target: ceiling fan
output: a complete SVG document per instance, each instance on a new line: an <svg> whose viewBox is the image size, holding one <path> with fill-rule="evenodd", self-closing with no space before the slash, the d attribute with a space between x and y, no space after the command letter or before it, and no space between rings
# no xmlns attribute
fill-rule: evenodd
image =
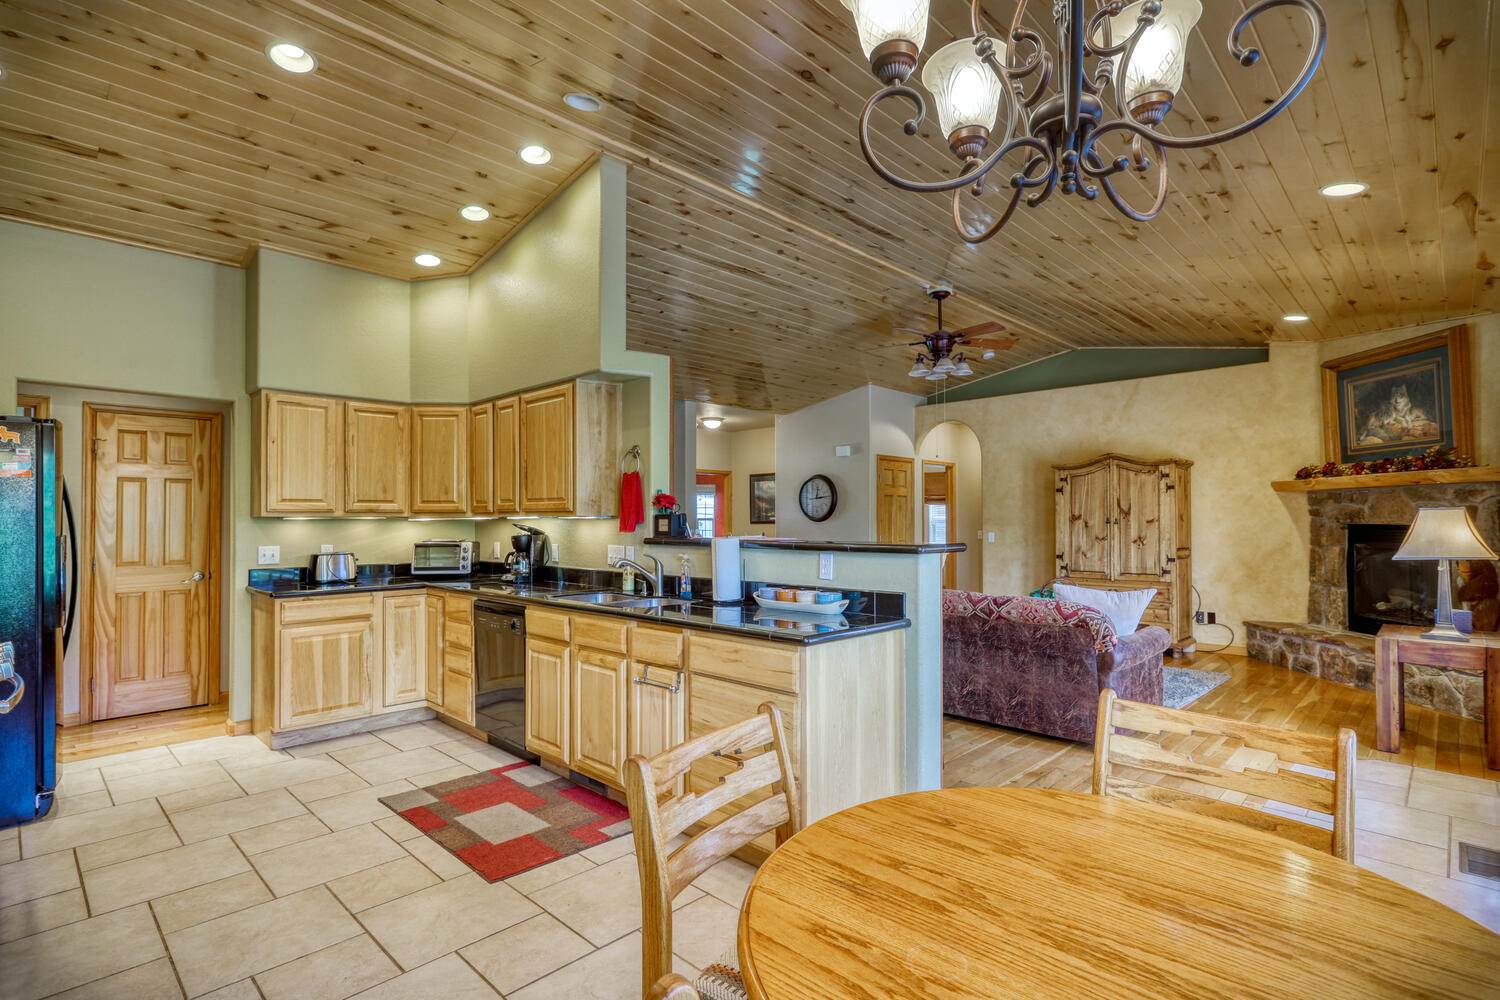
<svg viewBox="0 0 1500 1000"><path fill-rule="evenodd" d="M943 381L950 377L968 377L974 374L964 350L980 350L983 361L992 359L997 351L1008 349L1016 344L1015 338L987 338L983 335L998 332L1004 328L1000 323L989 321L956 330L948 330L943 327L943 301L954 293L950 285L928 286L927 294L937 305L937 330L927 331L906 327L897 327L895 332L917 334L923 339L904 345L922 347L909 374L912 378L921 378L931 381Z"/></svg>

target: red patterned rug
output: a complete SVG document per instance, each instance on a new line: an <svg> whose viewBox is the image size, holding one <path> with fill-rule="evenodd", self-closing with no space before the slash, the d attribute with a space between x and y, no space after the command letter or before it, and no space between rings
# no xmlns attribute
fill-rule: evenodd
<svg viewBox="0 0 1500 1000"><path fill-rule="evenodd" d="M504 879L630 832L629 814L625 806L537 766L520 762L383 798L379 800L491 883Z"/></svg>

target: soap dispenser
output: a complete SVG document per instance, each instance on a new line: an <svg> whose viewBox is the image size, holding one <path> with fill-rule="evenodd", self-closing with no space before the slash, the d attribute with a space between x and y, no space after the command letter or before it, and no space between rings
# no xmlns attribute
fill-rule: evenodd
<svg viewBox="0 0 1500 1000"><path fill-rule="evenodd" d="M689 601L693 599L691 568L689 557L683 554L680 558L680 574L678 584L678 598Z"/></svg>

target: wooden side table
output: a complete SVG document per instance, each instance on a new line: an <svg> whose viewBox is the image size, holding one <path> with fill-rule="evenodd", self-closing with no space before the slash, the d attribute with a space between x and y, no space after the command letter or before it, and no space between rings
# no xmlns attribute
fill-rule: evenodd
<svg viewBox="0 0 1500 1000"><path fill-rule="evenodd" d="M1377 700L1376 748L1388 752L1400 751L1401 730L1405 728L1404 663L1416 663L1481 674L1484 678L1484 717L1488 768L1500 770L1500 633L1474 633L1466 643L1421 638L1425 628L1413 626L1384 625L1377 636L1375 685Z"/></svg>

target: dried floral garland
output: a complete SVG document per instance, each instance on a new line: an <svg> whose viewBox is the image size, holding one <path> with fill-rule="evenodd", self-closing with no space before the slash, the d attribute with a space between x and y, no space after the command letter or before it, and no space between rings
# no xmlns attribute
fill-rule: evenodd
<svg viewBox="0 0 1500 1000"><path fill-rule="evenodd" d="M1306 466L1296 471L1295 478L1299 480L1328 477L1342 477L1399 472L1473 467L1476 463L1470 458L1451 448L1435 447L1421 454L1380 459L1376 461L1341 464L1331 461L1319 466Z"/></svg>

